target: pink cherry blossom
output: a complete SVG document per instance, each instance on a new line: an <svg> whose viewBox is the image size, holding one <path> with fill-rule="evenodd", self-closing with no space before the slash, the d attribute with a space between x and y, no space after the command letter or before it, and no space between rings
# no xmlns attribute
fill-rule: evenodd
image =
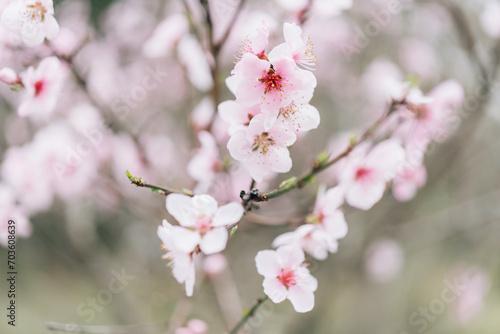
<svg viewBox="0 0 500 334"><path fill-rule="evenodd" d="M172 269L172 273L175 279L181 284L185 283L185 287L187 296L192 296L195 280L195 268L193 260L194 253L197 243L196 232L190 231L181 227L173 226L164 220L162 225L158 227L157 233L162 242L162 246L166 252L162 257L169 261L168 266Z"/></svg>
<svg viewBox="0 0 500 334"><path fill-rule="evenodd" d="M178 328L175 332L175 334L205 334L208 330L208 325L204 321L197 319L191 319L186 325L186 327Z"/></svg>
<svg viewBox="0 0 500 334"><path fill-rule="evenodd" d="M410 166L404 166L398 174L393 181L392 190L394 196L398 201L405 202L411 200L415 195L418 190L425 185L427 178L426 168L422 165L414 166L408 165Z"/></svg>
<svg viewBox="0 0 500 334"><path fill-rule="evenodd" d="M208 195L199 195L192 197L181 194L172 194L167 197L166 206L169 213L179 222L181 226L186 228L193 233L190 237L190 242L194 243L199 246L200 250L207 255L217 253L223 250L226 246L228 237L227 226L239 222L244 212L243 207L238 203L234 202L218 207L217 201L212 197Z"/></svg>
<svg viewBox="0 0 500 334"><path fill-rule="evenodd" d="M292 58L297 64L305 68L309 69L316 65L317 58L314 54L313 49L313 44L309 37L305 38L302 37L302 28L294 23L285 23L283 29L285 43L276 46L269 54L269 59L274 59L281 55Z"/></svg>
<svg viewBox="0 0 500 334"><path fill-rule="evenodd" d="M500 38L500 22L498 19L500 16L500 5L497 1L489 0L484 4L484 8L480 16L480 22L481 26L486 34L492 38L496 39Z"/></svg>
<svg viewBox="0 0 500 334"><path fill-rule="evenodd" d="M401 145L395 140L390 139L378 144L369 151L367 146L360 146L352 152L348 158L346 165L340 176L340 185L344 190L346 194L346 200L349 205L364 210L368 210L383 197L387 182L394 178L405 158L405 152Z"/></svg>
<svg viewBox="0 0 500 334"><path fill-rule="evenodd" d="M32 47L42 44L45 38L52 39L56 37L59 31L59 26L53 15L54 15L53 0L13 0L10 5L6 7L2 13L1 22L8 28L15 31L19 31L23 42L28 46Z"/></svg>
<svg viewBox="0 0 500 334"><path fill-rule="evenodd" d="M216 253L218 254L213 254L208 256L204 259L203 268L204 272L209 276L215 276L219 274L225 270L228 264L227 261L226 257L222 254L220 253Z"/></svg>
<svg viewBox="0 0 500 334"><path fill-rule="evenodd" d="M302 225L294 231L283 234L277 237L273 242L273 247L277 247L285 245L294 245L298 246L318 260L325 260L329 253L336 253L338 246L337 240L345 237L347 233L348 229L343 213L338 208L343 204L344 196L343 192L340 187L336 187L326 190L326 186L321 186L318 190L317 198L314 210L307 218L308 224Z"/></svg>
<svg viewBox="0 0 500 334"><path fill-rule="evenodd" d="M271 172L284 173L289 171L293 165L287 147L295 143L296 137L294 133L280 127L275 126L266 131L264 125L265 115L261 114L252 118L251 122L247 129L240 130L234 133L227 144L228 149L232 157L236 160L244 162L254 180L261 182L264 177L268 176Z"/></svg>
<svg viewBox="0 0 500 334"><path fill-rule="evenodd" d="M26 72L21 75L22 82L26 90L26 96L18 110L19 115L23 117L49 114L53 112L56 106L61 89L66 75L66 71L62 66L59 60L55 57L47 57L39 65L36 70L31 66Z"/></svg>
<svg viewBox="0 0 500 334"><path fill-rule="evenodd" d="M236 93L236 101L241 104L248 107L259 104L264 112L270 110L275 110L280 107L286 106L291 103L294 99L301 99L307 101L311 100L316 83L316 79L311 72L299 69L292 58L282 56L276 59L271 59L272 64L269 61L260 59L256 56L250 53L246 53L236 65L233 71L236 77L237 84Z"/></svg>
<svg viewBox="0 0 500 334"><path fill-rule="evenodd" d="M365 270L371 279L378 282L385 282L394 278L399 272L404 262L404 255L400 245L394 241L389 239L374 241L369 247L365 254Z"/></svg>
<svg viewBox="0 0 500 334"><path fill-rule="evenodd" d="M291 246L282 246L275 251L269 250L259 251L255 259L258 273L264 276L263 286L265 294L275 303L279 303L286 299L290 300L296 312L302 313L311 311L314 306L314 292L317 288L318 282L309 272L306 268L304 262L305 258L304 253L299 247Z"/></svg>
<svg viewBox="0 0 500 334"><path fill-rule="evenodd" d="M228 131L230 135L234 134L238 130L240 130L249 125L250 122L253 117L261 113L260 107L257 105L250 107L246 107L236 102L236 101L229 100L221 103L218 107L218 112L221 118L226 122L230 124Z"/></svg>
<svg viewBox="0 0 500 334"><path fill-rule="evenodd" d="M220 159L216 142L212 135L209 132L203 131L198 134L198 136L201 146L188 164L187 171L192 178L200 183L211 183L216 173L222 166L222 162Z"/></svg>
<svg viewBox="0 0 500 334"><path fill-rule="evenodd" d="M189 24L185 15L179 14L175 14L168 17L158 25L152 35L144 44L142 50L144 55L150 58L163 57L169 54L172 50L174 46L179 40L179 39L189 31Z"/></svg>
<svg viewBox="0 0 500 334"><path fill-rule="evenodd" d="M245 38L240 46L238 53L240 54L236 56L239 60L244 54L249 53L256 55L259 59L267 59L265 52L265 50L268 44L269 30L268 25L264 19L262 22L254 34L249 37Z"/></svg>
<svg viewBox="0 0 500 334"><path fill-rule="evenodd" d="M1 81L9 85L17 84L21 84L21 80L15 71L10 68L6 67L5 67L0 70L0 81Z"/></svg>
<svg viewBox="0 0 500 334"><path fill-rule="evenodd" d="M266 114L266 118L265 125L266 129L271 128L276 120L282 123L285 128L293 130L297 132L302 132L309 131L318 127L320 123L320 114L316 108L308 103L302 103L293 101L288 106L279 108L279 112L275 113L271 111Z"/></svg>

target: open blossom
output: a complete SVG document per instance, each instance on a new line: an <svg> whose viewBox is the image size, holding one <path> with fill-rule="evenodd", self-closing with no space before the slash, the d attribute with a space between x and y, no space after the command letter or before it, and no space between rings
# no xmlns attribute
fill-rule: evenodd
<svg viewBox="0 0 500 334"><path fill-rule="evenodd" d="M12 2L2 13L1 22L8 28L15 31L19 31L23 42L28 46L36 46L42 44L45 38L52 39L56 37L59 31L59 26L54 16L53 0L17 0Z"/></svg>
<svg viewBox="0 0 500 334"><path fill-rule="evenodd" d="M21 75L22 82L26 90L26 96L18 110L19 115L23 117L39 114L50 114L55 108L58 100L58 96L61 91L66 72L59 60L55 57L48 57L41 61L37 68L30 67L26 72Z"/></svg>
<svg viewBox="0 0 500 334"><path fill-rule="evenodd" d="M282 246L275 251L269 250L259 251L255 259L258 273L264 276L263 286L265 294L275 303L279 303L286 299L290 300L295 310L300 313L311 311L314 306L314 291L316 291L318 285L317 281L309 272L305 266L304 262L305 258L304 253L299 247L291 246Z"/></svg>
<svg viewBox="0 0 500 334"><path fill-rule="evenodd" d="M264 125L265 115L261 114L254 117L250 123L247 129L240 130L233 134L227 145L229 152L234 159L245 163L253 179L259 182L272 172L284 173L290 171L292 163L287 147L293 144L296 139L296 135L292 132L277 126L273 127L266 132Z"/></svg>
<svg viewBox="0 0 500 334"><path fill-rule="evenodd" d="M265 50L268 44L269 30L268 24L263 19L261 24L253 35L244 39L240 48L236 57L239 59L246 53L250 53L255 55L261 59L267 59L267 56L265 54Z"/></svg>
<svg viewBox="0 0 500 334"><path fill-rule="evenodd" d="M368 210L383 197L387 182L394 178L405 158L405 152L401 145L394 139L390 139L378 144L367 153L367 146L360 146L352 152L347 161L344 169L339 177L340 181L340 185L346 193L345 197L348 204L354 207L364 210Z"/></svg>
<svg viewBox="0 0 500 334"><path fill-rule="evenodd" d="M317 58L314 54L313 49L313 45L309 37L305 38L302 37L302 28L294 23L285 23L283 30L285 42L275 47L269 54L269 58L275 58L279 55L290 57L299 65L305 68L310 68L316 64Z"/></svg>
<svg viewBox="0 0 500 334"><path fill-rule="evenodd" d="M282 56L276 59L264 60L251 53L246 53L236 65L233 71L238 83L236 90L236 101L241 104L248 107L258 104L264 112L288 105L295 99L299 98L308 101L312 98L313 92L316 85L316 78L311 72L299 69L292 58Z"/></svg>
<svg viewBox="0 0 500 334"><path fill-rule="evenodd" d="M395 178L394 177L392 188L392 192L394 196L397 200L401 202L405 202L411 200L415 195L418 190L425 185L427 178L426 168L422 165L416 166L404 166Z"/></svg>
<svg viewBox="0 0 500 334"><path fill-rule="evenodd" d="M308 224L302 225L294 231L283 234L277 237L273 242L273 247L277 247L285 245L294 245L298 246L318 260L322 260L326 259L329 253L337 252L338 244L337 240L345 237L347 233L348 229L343 212L339 210L344 198L343 192L340 187L335 187L327 190L325 186L321 186L318 191L315 207L312 213L308 216L307 220Z"/></svg>
<svg viewBox="0 0 500 334"><path fill-rule="evenodd" d="M204 254L213 254L222 251L226 246L228 235L226 227L239 221L244 213L243 207L238 203L234 202L218 207L217 201L212 197L208 195L199 195L191 197L181 194L172 194L167 197L166 206L168 211L179 223L183 227L187 229L190 233L185 236L180 242L195 246L188 249L193 252L197 245Z"/></svg>
<svg viewBox="0 0 500 334"><path fill-rule="evenodd" d="M190 242L192 238L190 235L192 232L177 226L173 226L164 219L163 225L158 227L157 233L162 242L162 246L166 253L161 257L168 260L168 266L172 269L172 273L175 279L181 284L185 283L186 295L188 296L192 296L195 282L195 268L193 259L196 243Z"/></svg>

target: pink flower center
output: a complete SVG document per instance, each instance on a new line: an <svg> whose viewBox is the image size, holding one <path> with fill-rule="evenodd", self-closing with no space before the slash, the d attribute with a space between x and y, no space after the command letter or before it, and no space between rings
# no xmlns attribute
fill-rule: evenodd
<svg viewBox="0 0 500 334"><path fill-rule="evenodd" d="M205 216L199 216L197 222L197 227L199 231L201 234L205 234L207 232L212 229L211 221L212 220Z"/></svg>
<svg viewBox="0 0 500 334"><path fill-rule="evenodd" d="M428 118L428 113L427 106L423 104L419 104L417 105L413 104L409 104L408 109L414 113L416 119L424 119Z"/></svg>
<svg viewBox="0 0 500 334"><path fill-rule="evenodd" d="M355 178L357 180L364 180L368 178L371 175L372 171L371 169L365 168L360 168L356 171Z"/></svg>
<svg viewBox="0 0 500 334"><path fill-rule="evenodd" d="M283 78L275 72L276 71L272 68L268 70L266 74L259 79L259 81L263 83L265 87L264 94L266 94L271 91L283 91Z"/></svg>
<svg viewBox="0 0 500 334"><path fill-rule="evenodd" d="M34 86L35 90L35 96L38 96L43 92L45 84L43 80L38 80L40 81L35 82Z"/></svg>
<svg viewBox="0 0 500 334"><path fill-rule="evenodd" d="M287 288L291 286L296 284L296 280L295 273L293 270L286 269L282 269L280 276L278 276L278 278L283 285Z"/></svg>
<svg viewBox="0 0 500 334"><path fill-rule="evenodd" d="M252 146L252 151L256 151L260 148L261 149L260 153L267 153L269 146L270 146L274 145L274 141L271 136L270 138L267 132L265 132L260 135L255 137L254 143Z"/></svg>

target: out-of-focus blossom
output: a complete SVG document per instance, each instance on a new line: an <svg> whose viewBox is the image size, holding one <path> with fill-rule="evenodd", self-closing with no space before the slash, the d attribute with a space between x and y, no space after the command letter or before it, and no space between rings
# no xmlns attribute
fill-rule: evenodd
<svg viewBox="0 0 500 334"><path fill-rule="evenodd" d="M295 142L296 138L295 134L280 127L275 126L267 131L264 126L265 115L261 114L252 118L250 124L246 130L244 129L235 132L230 139L227 145L229 152L234 159L245 163L253 179L259 182L272 172L283 173L288 172L292 166L292 162L287 147L291 145Z"/></svg>
<svg viewBox="0 0 500 334"><path fill-rule="evenodd" d="M6 67L5 67L0 70L0 81L1 81L9 85L19 84L21 83L21 79L13 69Z"/></svg>
<svg viewBox="0 0 500 334"><path fill-rule="evenodd" d="M491 279L487 272L478 268L469 268L469 269L460 274L459 281L461 285L465 287L464 291L458 296L456 303L454 303L454 312L459 322L463 324L468 324L475 320L481 313L484 307L484 299L491 286Z"/></svg>
<svg viewBox="0 0 500 334"><path fill-rule="evenodd" d="M42 60L36 70L31 66L25 73L21 74L22 82L26 90L26 95L18 110L19 115L23 117L49 114L53 112L56 106L66 75L66 70L61 63L56 57L49 57Z"/></svg>
<svg viewBox="0 0 500 334"><path fill-rule="evenodd" d="M486 34L492 38L500 38L500 19L499 21L500 13L500 2L493 0L489 0L484 4L484 8L480 16L480 22L481 26Z"/></svg>
<svg viewBox="0 0 500 334"><path fill-rule="evenodd" d="M307 0L277 0L277 3L285 9L294 13L299 13L306 10L308 6L311 6L310 10L315 14L329 17L338 15L344 10L348 9L352 7L352 0L338 0L334 1L330 0L317 0L312 2Z"/></svg>
<svg viewBox="0 0 500 334"><path fill-rule="evenodd" d="M178 328L175 332L175 334L205 334L208 330L208 326L204 321L197 319L191 319L186 325L186 327Z"/></svg>
<svg viewBox="0 0 500 334"><path fill-rule="evenodd" d="M277 247L285 245L294 245L298 246L318 260L322 260L326 259L329 253L336 253L338 246L338 239L342 239L346 236L348 229L343 213L339 208L343 203L344 197L341 187L335 187L327 190L325 186L321 186L318 190L317 200L313 212L308 216L307 220L308 224L301 226L294 231L283 234L277 237L273 242L273 247Z"/></svg>
<svg viewBox="0 0 500 334"><path fill-rule="evenodd" d="M196 132L205 129L209 127L212 121L215 109L213 101L210 97L206 97L200 101L200 102L194 109L190 116L191 122Z"/></svg>
<svg viewBox="0 0 500 334"><path fill-rule="evenodd" d="M232 224L238 223L244 212L241 204L234 202L218 207L217 201L212 197L208 195L199 195L191 197L181 194L172 194L167 197L166 206L168 211L180 224L183 228L189 229L190 235L177 242L183 242L198 246L202 252L208 255L222 251L226 246L228 235L226 227Z"/></svg>
<svg viewBox="0 0 500 334"><path fill-rule="evenodd" d="M172 50L174 46L189 30L189 25L185 16L181 14L175 14L168 17L157 26L152 36L144 43L142 50L144 55L150 58L163 57L168 55Z"/></svg>
<svg viewBox="0 0 500 334"><path fill-rule="evenodd" d="M438 65L435 52L431 45L417 39L404 39L399 49L399 55L400 63L407 73L411 73L417 75L420 79L425 80L433 79L438 72Z"/></svg>
<svg viewBox="0 0 500 334"><path fill-rule="evenodd" d="M203 131L198 134L198 136L201 146L188 164L187 171L192 178L200 183L208 183L212 182L216 172L222 167L222 162L220 159L217 144L212 136L209 132Z"/></svg>
<svg viewBox="0 0 500 334"><path fill-rule="evenodd" d="M0 183L0 245L8 247L9 235L24 238L30 236L32 231L31 223L29 221L26 215L20 207L15 204L14 194L12 192L10 188ZM10 222L12 219L13 223Z"/></svg>
<svg viewBox="0 0 500 334"><path fill-rule="evenodd" d="M425 185L427 179L427 175L425 167L424 165L413 166L410 164L405 164L395 178L394 177L392 188L392 192L394 196L397 200L402 202L406 202L410 200L415 196L417 191Z"/></svg>
<svg viewBox="0 0 500 334"><path fill-rule="evenodd" d="M365 254L365 268L366 272L371 279L378 282L385 282L394 278L399 272L404 262L404 257L403 252L399 244L392 240L386 239L388 240L379 240L371 244L368 248Z"/></svg>
<svg viewBox="0 0 500 334"><path fill-rule="evenodd" d="M314 306L314 291L316 291L318 285L317 281L309 272L306 268L304 262L305 258L304 253L299 247L291 246L282 246L275 251L269 250L259 251L255 259L258 273L264 277L263 285L265 294L275 303L279 303L286 299L290 300L296 312L302 313L307 312L312 310Z"/></svg>
<svg viewBox="0 0 500 334"><path fill-rule="evenodd" d="M13 2L3 10L1 17L1 22L9 29L19 32L23 42L28 46L32 47L42 44L45 38L52 39L56 37L59 31L59 26L54 16L53 0L17 0Z"/></svg>
<svg viewBox="0 0 500 334"><path fill-rule="evenodd" d="M225 256L220 253L216 253L218 254L213 254L208 256L204 259L203 268L204 272L208 275L211 276L215 276L219 274L226 269L227 265L227 261Z"/></svg>
<svg viewBox="0 0 500 334"><path fill-rule="evenodd" d="M181 63L185 65L187 73L187 77L193 86L202 91L207 91L213 86L213 81L205 53L194 37L190 35L185 35L180 41L178 47L178 56Z"/></svg>
<svg viewBox="0 0 500 334"><path fill-rule="evenodd" d="M349 205L364 210L368 210L383 197L387 182L394 178L405 158L405 151L396 140L389 139L378 144L369 151L366 146L358 146L349 156L344 170L340 176L340 185L346 193L346 200Z"/></svg>

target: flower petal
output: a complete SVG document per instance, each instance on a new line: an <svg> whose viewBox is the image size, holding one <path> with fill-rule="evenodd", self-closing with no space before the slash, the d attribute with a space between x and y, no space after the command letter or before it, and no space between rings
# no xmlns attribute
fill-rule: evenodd
<svg viewBox="0 0 500 334"><path fill-rule="evenodd" d="M298 285L294 285L289 288L288 293L288 298L291 302L296 312L301 313L309 312L313 309L315 300L314 293L310 290Z"/></svg>
<svg viewBox="0 0 500 334"><path fill-rule="evenodd" d="M277 252L270 250L262 250L264 251L259 251L255 259L257 270L259 274L268 277L277 277L280 273L282 268L280 260Z"/></svg>
<svg viewBox="0 0 500 334"><path fill-rule="evenodd" d="M280 282L278 278L272 277L266 277L263 282L264 292L274 303L279 303L286 299L288 292L285 286Z"/></svg>
<svg viewBox="0 0 500 334"><path fill-rule="evenodd" d="M203 237L200 244L200 249L204 254L208 255L220 252L225 249L227 242L228 234L225 228L217 228L207 232Z"/></svg>
<svg viewBox="0 0 500 334"><path fill-rule="evenodd" d="M217 227L230 225L239 222L244 213L243 206L240 203L234 202L219 207L212 220L212 226Z"/></svg>

